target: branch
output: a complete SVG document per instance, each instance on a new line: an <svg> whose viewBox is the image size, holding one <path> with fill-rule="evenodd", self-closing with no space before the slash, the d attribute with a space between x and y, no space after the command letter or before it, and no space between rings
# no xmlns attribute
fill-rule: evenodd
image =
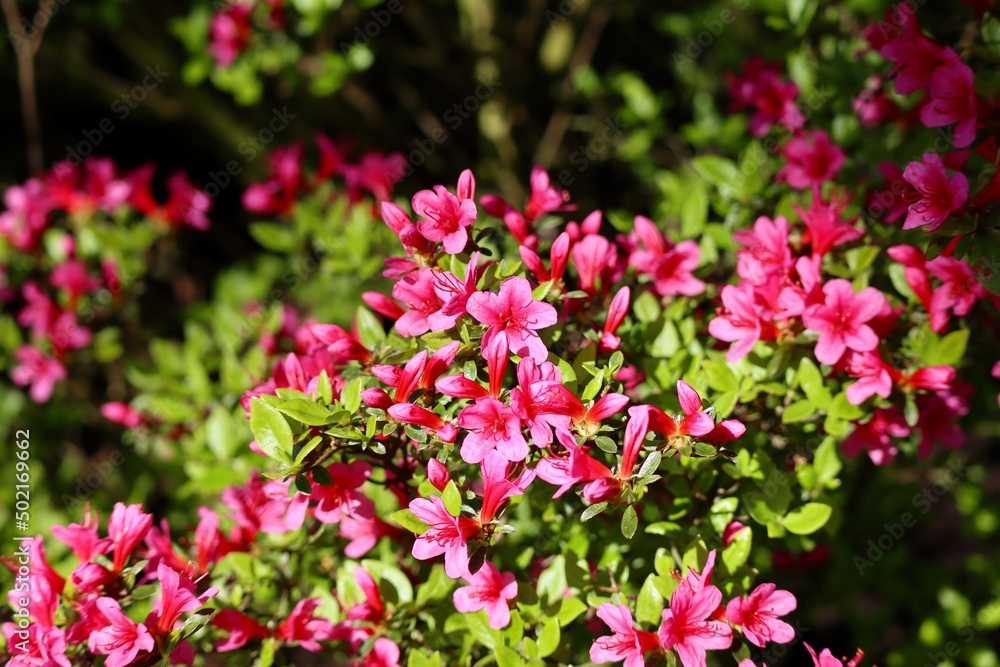
<svg viewBox="0 0 1000 667"><path fill-rule="evenodd" d="M28 165L32 174L40 174L44 168L44 163L34 70L34 57L38 50L45 29L53 13L51 10L56 0L41 1L36 16L40 14L46 17L42 25L36 26L33 34L29 38L14 0L0 0L18 65L18 77L23 119L27 143Z"/></svg>

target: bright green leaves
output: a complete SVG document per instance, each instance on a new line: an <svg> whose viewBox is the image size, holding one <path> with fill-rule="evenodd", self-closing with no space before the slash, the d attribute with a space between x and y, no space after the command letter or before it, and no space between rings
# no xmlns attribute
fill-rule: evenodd
<svg viewBox="0 0 1000 667"><path fill-rule="evenodd" d="M292 462L291 452L293 439L291 430L286 420L276 408L269 405L259 398L254 398L251 403L250 428L259 447L268 457L287 464Z"/></svg>
<svg viewBox="0 0 1000 667"><path fill-rule="evenodd" d="M799 535L809 535L821 529L831 517L832 509L829 505L816 502L808 503L786 515L781 523L789 532Z"/></svg>

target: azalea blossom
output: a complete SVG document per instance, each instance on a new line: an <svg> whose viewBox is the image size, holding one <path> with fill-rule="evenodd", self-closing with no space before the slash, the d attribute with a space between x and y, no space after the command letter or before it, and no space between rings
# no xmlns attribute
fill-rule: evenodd
<svg viewBox="0 0 1000 667"><path fill-rule="evenodd" d="M509 600L516 599L518 587L514 574L509 572L500 572L492 562L485 561L480 569L474 574L462 575L469 585L461 587L454 592L453 599L456 610L465 613L470 613L485 609L489 620L490 627L499 630L510 624Z"/></svg>
<svg viewBox="0 0 1000 667"><path fill-rule="evenodd" d="M760 585L746 597L733 598L726 607L726 619L735 625L742 626L743 633L749 642L761 648L765 647L767 643L788 643L794 639L795 631L789 624L779 618L795 610L797 604L794 596L787 591L777 590L773 583L765 583Z"/></svg>
<svg viewBox="0 0 1000 667"><path fill-rule="evenodd" d="M696 590L690 585L679 585L670 597L669 608L662 612L663 622L658 631L661 646L665 649L676 651L683 667L706 667L706 651L711 650L721 650L729 648L732 642L732 629L728 624L717 620L708 620L722 602L722 593L716 586L706 585Z"/></svg>
<svg viewBox="0 0 1000 667"><path fill-rule="evenodd" d="M489 453L495 451L507 461L522 461L527 457L529 450L521 431L521 421L513 411L495 398L487 397L478 400L472 405L465 408L459 413L456 422L459 427L471 431L466 435L461 448L461 456L467 463L481 463Z"/></svg>
<svg viewBox="0 0 1000 667"><path fill-rule="evenodd" d="M886 304L884 295L875 288L867 287L856 294L850 282L845 279L834 279L823 285L825 303L811 306L803 313L803 322L806 328L821 333L815 349L816 358L822 363L835 364L848 349L858 352L870 352L878 346L879 338L868 323L880 313Z"/></svg>
<svg viewBox="0 0 1000 667"><path fill-rule="evenodd" d="M497 294L481 291L470 296L467 305L468 312L479 322L489 327L483 338L483 347L488 346L493 338L504 333L511 353L521 356L530 356L537 363L545 362L548 352L536 331L556 324L557 314L553 306L533 299L530 285L526 279L515 276L504 280Z"/></svg>
<svg viewBox="0 0 1000 667"><path fill-rule="evenodd" d="M954 212L964 205L968 197L968 181L964 174L957 172L949 179L946 172L944 164L939 156L933 153L925 153L921 162L910 162L903 173L903 178L915 189L903 227L904 230L927 226L927 232L935 230Z"/></svg>
<svg viewBox="0 0 1000 667"><path fill-rule="evenodd" d="M898 448L893 440L908 436L911 430L903 417L896 408L876 408L872 417L864 424L856 423L853 431L843 441L841 445L844 456L855 457L862 452L867 452L874 465L891 465L898 453Z"/></svg>
<svg viewBox="0 0 1000 667"><path fill-rule="evenodd" d="M970 67L956 58L936 68L931 76L928 90L929 102L921 108L920 120L928 127L939 127L955 124L954 139L955 148L966 148L972 144L976 136L977 112L977 99L974 88L974 74Z"/></svg>
<svg viewBox="0 0 1000 667"><path fill-rule="evenodd" d="M103 629L93 631L87 641L88 647L91 653L107 656L104 664L108 667L125 667L133 663L140 652L150 652L154 650L154 639L144 624L134 622L123 613L118 601L108 597L99 597L96 601L96 610L107 620Z"/></svg>
<svg viewBox="0 0 1000 667"><path fill-rule="evenodd" d="M480 524L474 519L455 517L449 513L440 497L433 496L429 499L418 498L409 502L409 509L419 519L431 527L417 537L412 550L413 557L419 560L427 560L444 554L445 570L447 575L455 580L468 572L469 555L467 549L467 539L479 532Z"/></svg>
<svg viewBox="0 0 1000 667"><path fill-rule="evenodd" d="M787 162L776 175L776 180L786 182L794 189L806 189L820 185L833 178L836 173L844 165L845 155L841 148L832 143L828 134L821 130L813 130L790 140L782 152Z"/></svg>
<svg viewBox="0 0 1000 667"><path fill-rule="evenodd" d="M645 663L643 654L659 649L659 642L656 634L636 629L631 612L625 605L615 605L608 603L602 603L596 612L598 617L607 624L614 634L598 637L590 649L590 658L592 662L599 664L624 661L624 667L643 667Z"/></svg>
<svg viewBox="0 0 1000 667"><path fill-rule="evenodd" d="M14 352L14 358L18 363L11 372L11 376L14 383L19 386L30 386L29 394L32 400L38 403L44 403L49 400L57 383L67 378L66 368L57 360L49 357L42 353L37 347L30 345L23 345Z"/></svg>
<svg viewBox="0 0 1000 667"><path fill-rule="evenodd" d="M442 243L445 253L454 254L461 253L468 241L467 227L475 221L477 214L474 198L475 180L470 170L464 170L459 179L458 195L451 193L442 185L435 186L433 190L423 190L415 194L412 200L413 212L425 219L416 222L417 230L428 240Z"/></svg>

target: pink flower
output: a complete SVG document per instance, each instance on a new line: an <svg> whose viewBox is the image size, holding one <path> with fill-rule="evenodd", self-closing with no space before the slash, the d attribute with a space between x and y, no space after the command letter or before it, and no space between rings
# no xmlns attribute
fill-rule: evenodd
<svg viewBox="0 0 1000 667"><path fill-rule="evenodd" d="M934 443L938 442L950 449L960 449L965 442L965 433L954 421L969 412L968 402L962 393L940 392L918 396L917 402L919 417L916 427L921 431L918 453L920 458L928 458L933 450Z"/></svg>
<svg viewBox="0 0 1000 667"><path fill-rule="evenodd" d="M868 287L855 294L851 283L845 279L833 279L823 286L826 302L808 307L803 314L803 322L806 328L821 333L815 349L816 359L825 364L835 364L848 349L858 352L870 352L878 346L879 338L867 323L877 316L886 304L884 295L875 288Z"/></svg>
<svg viewBox="0 0 1000 667"><path fill-rule="evenodd" d="M876 408L872 417L864 424L856 423L853 431L842 443L843 455L853 457L866 451L873 463L879 466L892 464L899 452L892 439L907 437L911 430L897 409L893 407L888 409Z"/></svg>
<svg viewBox="0 0 1000 667"><path fill-rule="evenodd" d="M416 193L412 200L413 212L425 218L416 223L418 231L429 241L442 242L445 252L455 255L463 251L468 240L466 228L476 220L477 209L473 199L475 184L472 174L469 170L465 170L460 177L458 197L450 192L442 185L435 186L433 191L425 190Z"/></svg>
<svg viewBox="0 0 1000 667"><path fill-rule="evenodd" d="M968 198L968 182L964 174L957 172L949 179L941 158L933 153L925 153L921 162L909 162L903 173L903 178L915 188L914 200L909 206L909 211L902 227L906 230L928 225L928 232L935 230L955 211L961 208Z"/></svg>
<svg viewBox="0 0 1000 667"><path fill-rule="evenodd" d="M706 667L706 651L728 649L732 642L732 629L724 622L713 620L707 620L718 608L722 599L722 593L716 586L704 585L697 590L691 586L682 584L675 589L671 597L669 608L662 612L663 622L658 632L661 645L664 649L676 651L683 667Z"/></svg>
<svg viewBox="0 0 1000 667"><path fill-rule="evenodd" d="M601 336L600 345L602 351L612 351L617 350L621 343L620 338L615 335L619 327L628 313L630 305L630 290L628 286L621 287L611 301Z"/></svg>
<svg viewBox="0 0 1000 667"><path fill-rule="evenodd" d="M803 241L811 243L813 256L823 257L835 247L859 239L864 235L864 231L855 227L851 223L840 220L843 204L835 201L828 202L822 201L817 196L806 211L796 205L794 207L806 225L806 232L803 236Z"/></svg>
<svg viewBox="0 0 1000 667"><path fill-rule="evenodd" d="M188 586L193 587L193 583L187 580L182 580L180 575L162 561L157 568L157 578L160 582L161 592L160 597L153 603L153 610L147 619L153 632L158 635L167 635L172 632L181 614L199 609L210 598L218 594L218 589L213 587L208 589L201 596L195 596Z"/></svg>
<svg viewBox="0 0 1000 667"><path fill-rule="evenodd" d="M574 266L580 279L580 288L592 296L600 291L606 293L610 280L610 274L614 271L617 260L617 251L616 246L602 236L595 234L591 234L584 237L572 247L571 254ZM601 290L597 289L597 282L601 281Z"/></svg>
<svg viewBox="0 0 1000 667"><path fill-rule="evenodd" d="M80 297L100 287L100 280L89 275L83 263L76 259L69 259L53 267L50 277L50 282L54 287L62 289L67 293L71 307L75 306Z"/></svg>
<svg viewBox="0 0 1000 667"><path fill-rule="evenodd" d="M430 318L440 311L445 304L435 290L436 281L434 269L420 268L399 279L392 289L392 296L410 309L396 321L395 328L400 334L406 337L419 336L431 330ZM446 325L445 329L452 325Z"/></svg>
<svg viewBox="0 0 1000 667"><path fill-rule="evenodd" d="M373 518L374 512L374 502L358 490L371 475L371 465L364 461L353 461L347 464L336 462L325 467L332 480L332 484L326 485L317 483L312 486L312 500L317 501L317 505L313 510L313 514L321 523L336 524L345 516L361 519Z"/></svg>
<svg viewBox="0 0 1000 667"><path fill-rule="evenodd" d="M794 611L797 603L795 598L789 591L777 590L773 583L765 583L760 585L746 597L736 598L730 601L726 608L726 618L733 624L742 626L744 634L749 642L761 648L765 647L768 642L785 643L792 641L795 636L795 630L787 623L778 618Z"/></svg>
<svg viewBox="0 0 1000 667"><path fill-rule="evenodd" d="M177 225L186 225L201 231L207 230L211 224L206 214L211 208L212 199L203 191L195 188L186 173L179 171L172 174L167 180L168 198L161 212L168 222Z"/></svg>
<svg viewBox="0 0 1000 667"><path fill-rule="evenodd" d="M956 259L950 256L941 255L926 263L926 270L932 275L941 280L943 284L934 291L932 302L940 309L951 309L956 316L963 316L967 314L979 299L984 299L987 295L986 290L976 277L966 261Z"/></svg>
<svg viewBox="0 0 1000 667"><path fill-rule="evenodd" d="M977 99L974 88L974 77L972 68L956 59L935 69L930 80L929 91L929 102L921 108L920 119L928 127L939 127L956 124L954 135L954 144L956 148L965 148L971 145L976 138L977 108Z"/></svg>
<svg viewBox="0 0 1000 667"><path fill-rule="evenodd" d="M108 534L111 542L113 554L113 572L120 572L138 543L142 541L152 524L153 515L144 513L140 504L126 505L120 502L115 504L108 523Z"/></svg>
<svg viewBox="0 0 1000 667"><path fill-rule="evenodd" d="M895 78L895 91L901 95L907 95L929 87L938 68L951 62L958 62L958 56L950 49L946 49L924 35L917 29L913 29L890 41L880 48L880 55L887 60L896 64L889 76Z"/></svg>
<svg viewBox="0 0 1000 667"><path fill-rule="evenodd" d="M488 617L490 627L497 630L504 628L510 623L510 613L508 601L516 598L518 587L513 573L507 572L501 573L490 561L485 561L480 569L474 574L467 574L462 577L470 584L456 590L453 595L454 606L458 612L471 613L485 609Z"/></svg>
<svg viewBox="0 0 1000 667"><path fill-rule="evenodd" d="M712 417L702 410L702 401L697 391L684 381L677 381L676 386L679 402L684 413L683 417L672 417L653 407L649 407L650 419L650 427L655 431L662 433L669 439L676 437L700 437L712 432L715 427L715 423Z"/></svg>
<svg viewBox="0 0 1000 667"><path fill-rule="evenodd" d="M89 561L96 555L103 555L108 549L110 542L108 538L100 538L98 534L99 516L96 511L92 513L88 505L85 511L83 525L72 523L68 526L53 526L51 530L52 534L71 549L79 561L84 562Z"/></svg>
<svg viewBox="0 0 1000 667"><path fill-rule="evenodd" d="M762 328L755 304L754 288L750 283L744 282L738 286L728 285L722 288L721 297L723 305L716 317L709 324L709 334L720 340L733 343L727 352L726 358L728 362L733 363L741 359L751 351L755 343L761 338Z"/></svg>
<svg viewBox="0 0 1000 667"><path fill-rule="evenodd" d="M250 4L238 3L230 4L221 12L214 15L211 19L209 52L213 55L218 65L222 67L228 67L236 58L249 42L251 37L250 16L253 8Z"/></svg>
<svg viewBox="0 0 1000 667"><path fill-rule="evenodd" d="M733 233L733 240L744 246L738 253L737 273L740 277L757 285L767 282L769 276L777 274L782 277L792 266L791 251L788 244L789 232L787 220L782 216L775 217L773 221L765 216L759 216L756 221L752 230L739 230Z"/></svg>
<svg viewBox="0 0 1000 667"><path fill-rule="evenodd" d="M308 497L299 495L294 500L289 497L288 490L290 483L277 480L263 480L259 472L255 470L245 486L230 486L223 491L222 500L229 510L231 518L237 522L244 533L243 537L246 542L252 541L258 532L270 534L282 534L298 528L302 525L308 505Z"/></svg>
<svg viewBox="0 0 1000 667"><path fill-rule="evenodd" d="M488 347L494 337L504 333L510 352L520 356L529 356L539 363L545 362L548 352L536 330L553 325L557 320L557 313L552 305L533 299L530 285L526 279L517 276L505 279L500 287L499 294L481 291L470 296L467 305L468 312L479 322L489 327L483 338L483 347Z"/></svg>
<svg viewBox="0 0 1000 667"><path fill-rule="evenodd" d="M360 520L344 515L339 525L341 536L350 541L344 548L343 552L348 558L360 559L372 549L381 537L394 535L399 531L378 518Z"/></svg>
<svg viewBox="0 0 1000 667"><path fill-rule="evenodd" d="M421 235L409 216L402 208L392 202L382 201L381 206L381 216L383 220L397 235L409 255L415 252L422 254L430 251L430 246L425 238Z"/></svg>
<svg viewBox="0 0 1000 667"><path fill-rule="evenodd" d="M20 653L17 646L23 642L23 635L18 634L25 631L12 622L2 624L2 632L6 638L10 660L6 663L7 667L71 667L71 661L65 656L66 646L65 634L62 629L51 626L46 626L36 621L30 623L27 627L27 653Z"/></svg>
<svg viewBox="0 0 1000 667"><path fill-rule="evenodd" d="M648 273L653 280L657 292L662 296L683 295L692 296L700 294L704 291L704 282L694 277L691 273L698 267L700 260L700 250L698 244L693 241L683 241L675 246L663 235L651 220L642 216L635 216L634 229L629 239L638 247L641 242L644 249L634 249L629 258L629 263L642 273Z"/></svg>
<svg viewBox="0 0 1000 667"><path fill-rule="evenodd" d="M530 176L531 191L528 202L525 207L524 216L529 223L546 214L562 211L575 211L577 206L568 204L569 193L553 185L547 172L539 165L535 165L532 170Z"/></svg>
<svg viewBox="0 0 1000 667"><path fill-rule="evenodd" d="M790 140L782 152L788 163L777 173L776 181L785 181L794 189L807 189L832 179L838 170L842 167L845 160L845 154L839 147L832 143L828 134L821 130L815 130Z"/></svg>
<svg viewBox="0 0 1000 667"><path fill-rule="evenodd" d="M212 618L211 624L229 633L229 637L223 640L216 641L215 650L221 652L233 651L245 645L250 640L267 638L272 634L267 628L256 621L233 609L226 608L218 611Z"/></svg>
<svg viewBox="0 0 1000 667"><path fill-rule="evenodd" d="M495 451L507 461L522 461L527 457L529 450L521 431L521 421L513 411L501 402L491 397L487 397L478 400L472 405L465 408L459 413L456 422L459 427L471 431L466 435L461 448L461 457L468 463L481 463L489 453Z"/></svg>
<svg viewBox="0 0 1000 667"><path fill-rule="evenodd" d="M850 375L858 380L846 388L846 395L849 402L854 405L860 405L874 394L887 399L891 393L893 384L890 366L885 363L877 351L863 353L850 353L847 362L847 370Z"/></svg>
<svg viewBox="0 0 1000 667"><path fill-rule="evenodd" d="M793 131L802 127L804 118L795 101L799 91L794 83L781 80L778 74L779 67L777 63L767 66L761 57L755 56L748 60L741 75L728 77L728 90L733 102L731 109L735 111L750 107L756 110L750 121L750 128L753 136L763 136L776 122Z"/></svg>
<svg viewBox="0 0 1000 667"><path fill-rule="evenodd" d="M603 602L597 609L597 616L608 625L614 634L598 637L590 649L590 661L599 664L624 661L624 667L643 667L645 662L642 654L659 649L659 641L654 633L635 629L631 611L624 605L615 605Z"/></svg>
<svg viewBox="0 0 1000 667"><path fill-rule="evenodd" d="M455 517L449 513L440 497L433 496L429 499L418 498L409 502L409 509L417 518L431 527L416 538L412 550L413 557L419 560L428 560L444 553L445 571L450 578L457 579L467 573L469 560L467 549L467 539L480 531L480 524L474 519Z"/></svg>
<svg viewBox="0 0 1000 667"><path fill-rule="evenodd" d="M37 403L46 403L51 396L56 383L66 379L67 375L65 367L58 361L43 354L37 347L30 345L24 345L15 350L14 357L18 364L11 372L11 376L14 383L19 386L31 385L29 392L30 397Z"/></svg>
<svg viewBox="0 0 1000 667"><path fill-rule="evenodd" d="M393 641L385 637L380 637L375 640L370 651L359 664L362 667L401 667L399 662L400 652L398 645Z"/></svg>
<svg viewBox="0 0 1000 667"><path fill-rule="evenodd" d="M333 625L330 621L316 616L315 611L323 601L317 598L309 598L299 601L289 616L279 624L275 632L275 636L287 642L296 642L304 649L311 652L318 652L323 649L319 642L329 640L333 633Z"/></svg>
<svg viewBox="0 0 1000 667"><path fill-rule="evenodd" d="M483 483L482 502L478 517L478 522L482 527L492 523L500 512L503 504L512 497L523 495L527 487L536 478L533 470L524 469L511 480L508 474L508 462L493 452L484 461L481 466Z"/></svg>
<svg viewBox="0 0 1000 667"><path fill-rule="evenodd" d="M592 482L596 480L614 480L615 476L608 467L592 457L583 449L577 445L573 436L564 430L557 430L556 435L559 441L568 452L568 457L547 456L539 461L535 469L539 478L551 484L560 486L552 498L558 498L576 484L583 482Z"/></svg>
<svg viewBox="0 0 1000 667"><path fill-rule="evenodd" d="M104 617L106 624L102 629L93 631L86 642L91 653L108 656L104 664L108 667L125 667L133 663L139 652L151 652L154 648L153 637L142 623L136 624L123 613L118 602L110 597L99 597L96 601L96 610Z"/></svg>
<svg viewBox="0 0 1000 667"><path fill-rule="evenodd" d="M814 663L814 667L856 667L864 657L864 653L859 649L855 656L845 664L840 660L834 657L829 649L824 649L818 656L810 645L806 643L805 645Z"/></svg>

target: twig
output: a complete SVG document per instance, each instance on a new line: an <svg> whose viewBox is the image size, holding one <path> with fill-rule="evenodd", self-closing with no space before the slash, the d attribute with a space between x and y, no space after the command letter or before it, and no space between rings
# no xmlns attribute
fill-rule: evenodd
<svg viewBox="0 0 1000 667"><path fill-rule="evenodd" d="M14 50L18 65L18 77L23 119L27 143L28 163L30 171L34 174L40 174L44 167L44 162L34 69L34 57L38 50L48 20L36 28L34 34L29 38L24 27L21 23L21 16L14 0L0 0L10 36L15 37ZM55 0L42 1L39 6L39 13L45 12L50 18L53 13L49 10Z"/></svg>
<svg viewBox="0 0 1000 667"><path fill-rule="evenodd" d="M553 113L540 141L534 159L535 164L549 165L553 160L567 130L570 122L570 112L565 103L565 99L570 95L573 89L573 80L578 70L591 61L598 45L602 33L611 15L612 7L610 3L603 3L596 6L589 16L588 21L582 32L578 43L569 61L566 74L561 87L560 96L563 100Z"/></svg>

